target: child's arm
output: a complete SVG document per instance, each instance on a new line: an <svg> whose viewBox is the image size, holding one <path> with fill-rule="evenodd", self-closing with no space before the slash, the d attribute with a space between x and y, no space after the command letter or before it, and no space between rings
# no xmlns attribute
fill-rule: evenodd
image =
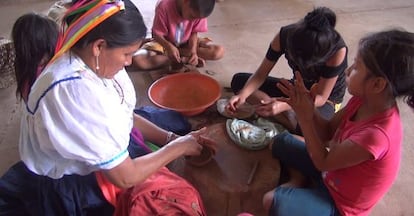
<svg viewBox="0 0 414 216"><path fill-rule="evenodd" d="M155 40L156 41L162 45L166 51L167 56L168 54L169 59L175 62L181 62L181 57L178 49L175 45L170 42L163 36L153 33L153 36Z"/></svg>
<svg viewBox="0 0 414 216"><path fill-rule="evenodd" d="M315 122L311 121L307 121L299 120L304 137L307 150L316 168L321 171L326 171L335 170L352 166L360 163L375 158L370 152L363 148L359 145L349 140L344 140L341 144L336 143L331 145L329 151L325 148L324 140L323 142L320 138L318 131L322 130L316 126Z"/></svg>
<svg viewBox="0 0 414 216"><path fill-rule="evenodd" d="M315 128L318 128L317 132L321 140L326 144L325 147L328 147L328 141L332 139L335 132L339 126L340 123L344 114L344 110L342 109L336 113L335 114L330 120L325 120L327 119L322 118L318 110L314 108L314 114L313 121L314 119Z"/></svg>
<svg viewBox="0 0 414 216"><path fill-rule="evenodd" d="M198 34L197 32L193 32L190 37L188 41L188 45L190 50L190 54L189 58L188 63L192 65L197 65L198 63L198 56L197 52L198 40Z"/></svg>
<svg viewBox="0 0 414 216"><path fill-rule="evenodd" d="M232 112L236 111L238 106L244 104L247 98L260 87L268 76L270 72L275 65L279 56L277 59L273 59L269 60L267 55L261 63L255 72L248 80L245 85L240 91L237 95L233 96L229 101L229 103L226 107L226 111ZM270 47L274 50L278 52L280 51L280 38L278 33L272 41Z"/></svg>
<svg viewBox="0 0 414 216"><path fill-rule="evenodd" d="M294 85L283 79L278 86L289 98L280 99L290 105L294 110L303 133L307 150L316 168L322 171L326 171L338 169L351 166L373 158L373 155L365 149L349 140L345 140L340 144L328 145L332 148L328 151L326 147L329 143L329 139L332 138L334 131L337 129L344 112L343 110L336 114L334 118L330 121L323 120L315 110L313 100L309 92L304 85L301 75L297 71L296 75L297 79Z"/></svg>
<svg viewBox="0 0 414 216"><path fill-rule="evenodd" d="M242 97L246 98L252 93L260 87L268 76L270 72L275 65L278 60L279 57L275 58L270 58L267 53L266 58L264 58L256 71L247 82L244 88L240 91L239 95L243 96ZM277 34L272 41L269 48L270 49L276 52L280 52L280 38L279 34Z"/></svg>
<svg viewBox="0 0 414 216"><path fill-rule="evenodd" d="M175 45L174 42L170 42L167 38L168 33L172 31L169 27L174 24L170 23L171 11L166 3L165 2L167 1L161 1L157 3L155 10L155 11L152 29L152 34L156 42L160 43L163 47L165 50L167 55L172 62L181 62L181 58L178 49Z"/></svg>

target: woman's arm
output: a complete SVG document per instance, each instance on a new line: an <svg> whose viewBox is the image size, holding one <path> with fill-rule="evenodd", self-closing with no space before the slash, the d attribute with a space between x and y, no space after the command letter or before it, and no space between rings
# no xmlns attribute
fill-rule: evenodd
<svg viewBox="0 0 414 216"><path fill-rule="evenodd" d="M162 167L165 166L173 160L183 155L196 155L200 154L202 147L197 141L200 132L195 132L195 133L180 137L166 145L160 149L152 153L133 159L129 157L117 166L109 170L104 170L104 173L108 180L118 187L123 188L128 188L133 186L142 182L152 174Z"/></svg>

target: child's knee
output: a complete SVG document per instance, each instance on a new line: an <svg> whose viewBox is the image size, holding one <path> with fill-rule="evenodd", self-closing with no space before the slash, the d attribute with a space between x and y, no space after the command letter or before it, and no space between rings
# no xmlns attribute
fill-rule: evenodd
<svg viewBox="0 0 414 216"><path fill-rule="evenodd" d="M197 51L198 55L206 60L218 60L222 58L223 58L225 51L223 46L214 44L209 44L204 47L199 47L199 49Z"/></svg>
<svg viewBox="0 0 414 216"><path fill-rule="evenodd" d="M213 58L214 60L218 60L222 58L223 58L225 52L224 47L219 45L215 45L214 51L213 54Z"/></svg>
<svg viewBox="0 0 414 216"><path fill-rule="evenodd" d="M265 194L263 197L262 204L263 202L263 206L267 213L268 212L269 212L273 203L274 193L275 189L273 190L272 190L266 193Z"/></svg>
<svg viewBox="0 0 414 216"><path fill-rule="evenodd" d="M272 152L273 156L277 157L280 155L284 155L286 152L286 148L294 137L289 132L285 131L275 136L274 139L273 143L270 144L269 149L273 151Z"/></svg>

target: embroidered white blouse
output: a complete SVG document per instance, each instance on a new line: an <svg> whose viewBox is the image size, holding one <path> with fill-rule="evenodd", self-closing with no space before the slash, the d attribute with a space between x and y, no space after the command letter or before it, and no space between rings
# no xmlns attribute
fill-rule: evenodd
<svg viewBox="0 0 414 216"><path fill-rule="evenodd" d="M127 147L129 142L129 135L133 125L133 111L136 101L134 86L125 70L121 70L113 79L101 79L75 55L67 53L58 59L44 70L32 87L27 104L26 110L22 115L19 148L21 158L28 168L35 173L53 178L60 178L64 175L71 174L85 175L100 169L110 169L118 165L128 157Z"/></svg>

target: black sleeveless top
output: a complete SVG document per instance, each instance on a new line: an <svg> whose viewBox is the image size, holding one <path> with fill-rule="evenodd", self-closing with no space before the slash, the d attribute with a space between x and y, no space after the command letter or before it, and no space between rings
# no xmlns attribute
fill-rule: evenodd
<svg viewBox="0 0 414 216"><path fill-rule="evenodd" d="M305 71L301 71L299 70L304 80L305 85L309 90L312 85L318 82L321 77L329 79L333 77L338 76L337 80L331 93L328 99L329 100L335 103L341 103L345 94L346 87L345 78L345 71L348 65L347 62L348 49L342 37L338 34L339 36L333 53L344 47L346 48L346 54L344 59L342 63L335 67L326 66L325 63L318 64L309 68ZM287 44L288 35L294 30L296 24L292 24L287 26L282 27L280 31L280 44L281 52L287 60L289 65L294 73L298 69L291 57L289 55L286 48Z"/></svg>

